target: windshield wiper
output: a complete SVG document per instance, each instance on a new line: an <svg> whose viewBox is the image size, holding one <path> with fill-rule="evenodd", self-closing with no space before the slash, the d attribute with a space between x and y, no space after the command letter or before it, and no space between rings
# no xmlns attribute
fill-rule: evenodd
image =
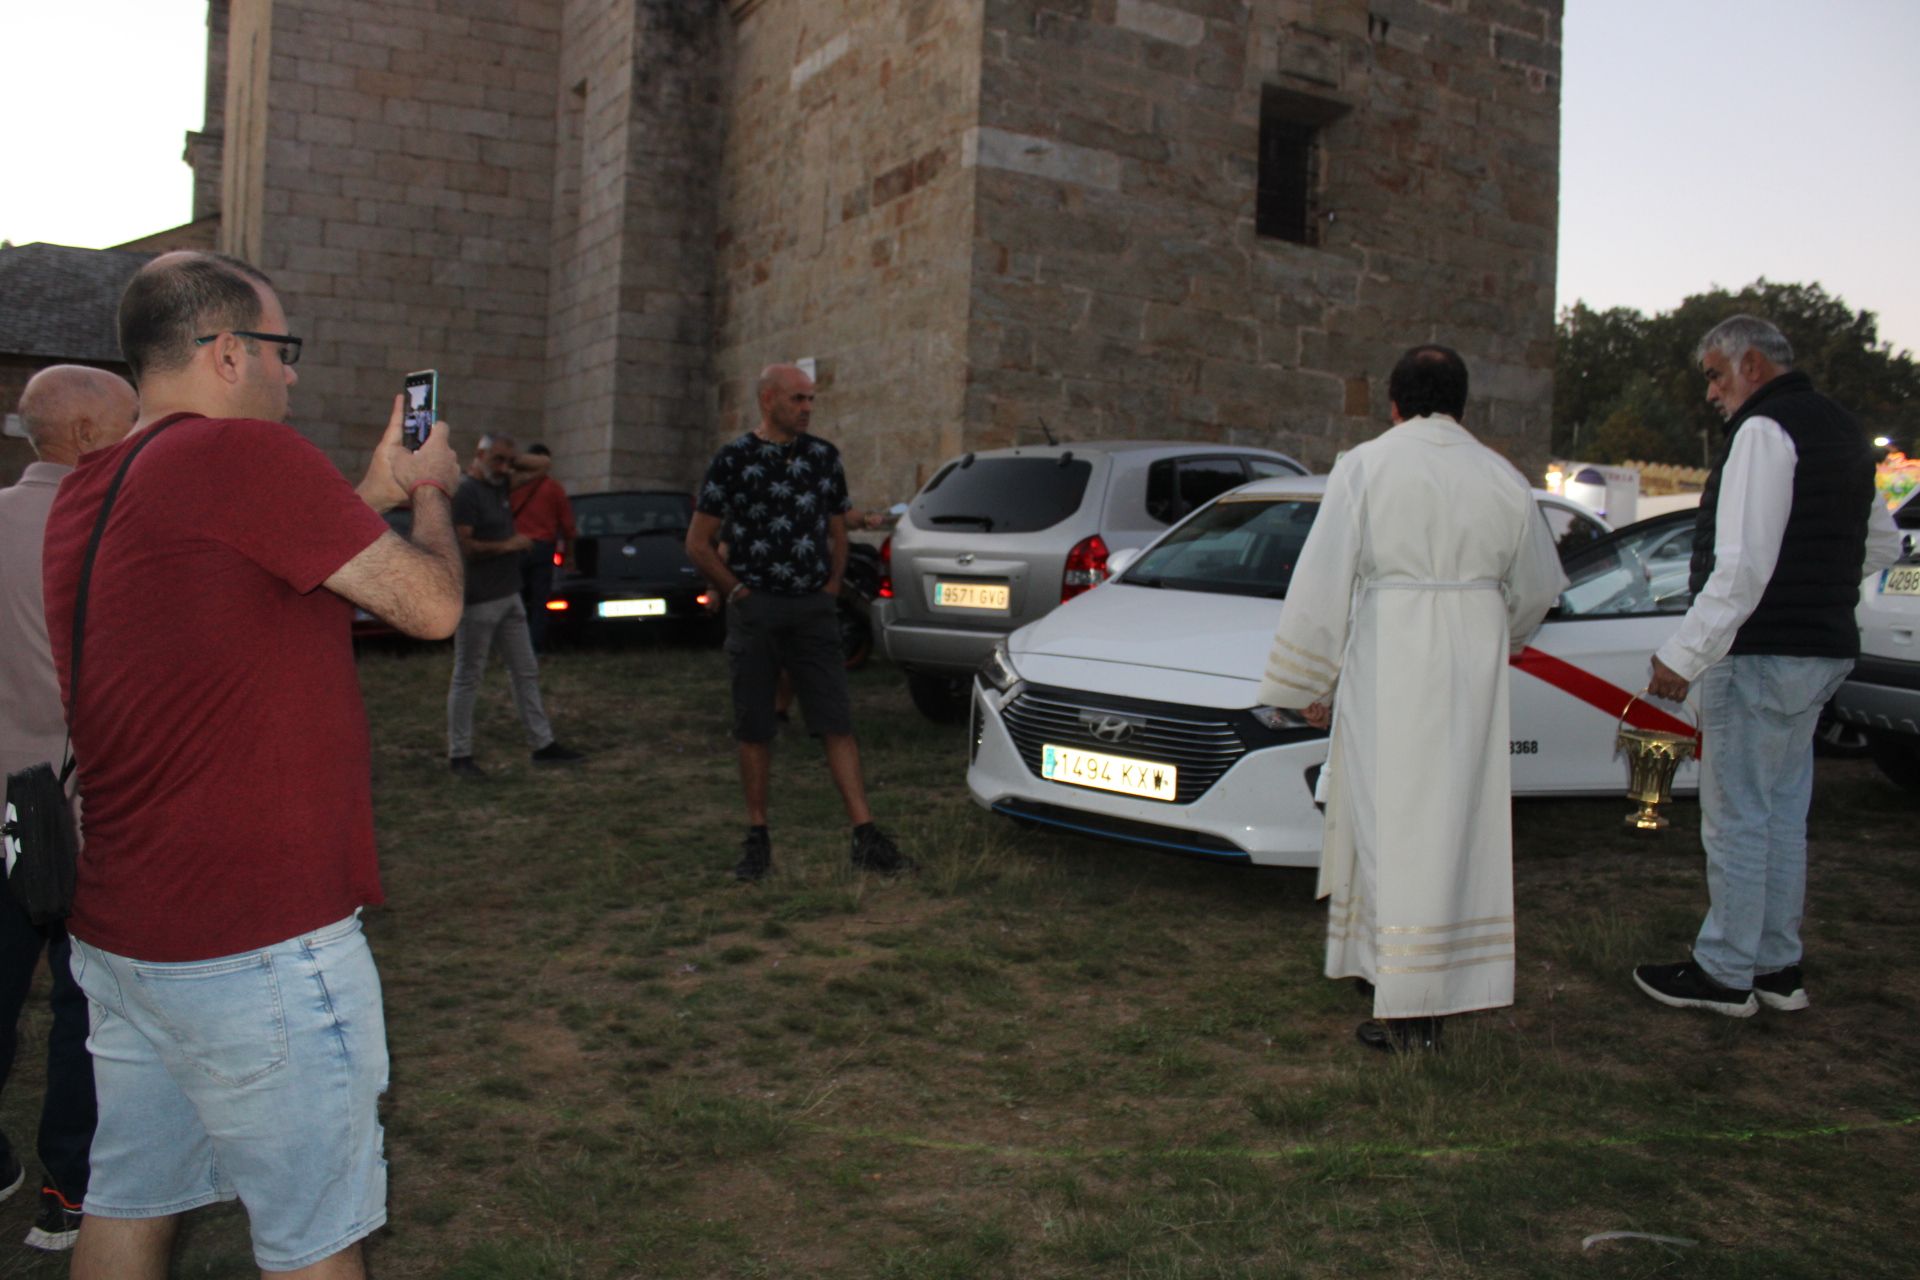
<svg viewBox="0 0 1920 1280"><path fill-rule="evenodd" d="M931 518L931 524L949 524L966 523L979 525L983 531L991 532L994 524L993 518L985 515L955 514L935 516Z"/></svg>
<svg viewBox="0 0 1920 1280"><path fill-rule="evenodd" d="M1126 585L1131 585L1157 589L1164 588L1165 583L1163 577L1153 576L1145 576L1141 577L1123 576L1119 581Z"/></svg>

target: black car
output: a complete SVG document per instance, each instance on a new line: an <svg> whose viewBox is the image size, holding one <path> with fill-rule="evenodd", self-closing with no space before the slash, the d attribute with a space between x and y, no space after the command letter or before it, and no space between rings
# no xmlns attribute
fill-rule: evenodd
<svg viewBox="0 0 1920 1280"><path fill-rule="evenodd" d="M694 507L693 495L683 491L637 490L577 495L571 500L578 537L571 563L558 569L546 606L550 631L576 637L598 631L675 621L707 624L713 620L700 600L708 586L683 550Z"/></svg>

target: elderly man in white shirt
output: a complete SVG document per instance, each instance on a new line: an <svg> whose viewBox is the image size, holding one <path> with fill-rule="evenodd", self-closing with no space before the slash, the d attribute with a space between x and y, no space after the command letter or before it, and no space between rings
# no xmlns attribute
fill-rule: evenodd
<svg viewBox="0 0 1920 1280"><path fill-rule="evenodd" d="M1806 881L1806 822L1813 773L1812 736L1821 709L1850 671L1859 649L1854 614L1860 580L1898 559L1899 535L1873 487L1873 457L1865 433L1849 414L1792 367L1792 347L1776 327L1753 316L1734 316L1709 331L1696 350L1710 401L1728 421L1726 437L1703 494L1692 565L1693 604L1676 633L1652 658L1652 693L1680 700L1697 681L1704 746L1700 794L1711 906L1686 962L1639 965L1633 978L1642 991L1663 1004L1747 1018L1764 1005L1783 1012L1807 1008L1799 933Z"/></svg>

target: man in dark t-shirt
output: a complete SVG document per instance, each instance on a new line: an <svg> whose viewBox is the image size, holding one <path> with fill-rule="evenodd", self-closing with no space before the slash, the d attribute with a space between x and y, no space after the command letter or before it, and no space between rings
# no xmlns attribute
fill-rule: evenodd
<svg viewBox="0 0 1920 1280"><path fill-rule="evenodd" d="M453 501L453 521L467 565L465 609L455 636L454 664L448 703L449 760L452 773L468 779L486 777L473 758L473 717L478 691L491 648L497 641L506 665L515 703L536 765L574 764L585 757L555 741L540 695L537 658L532 645L521 590L520 557L532 543L516 531L509 496L509 478L516 451L510 436L483 436Z"/></svg>
<svg viewBox="0 0 1920 1280"><path fill-rule="evenodd" d="M836 608L848 548L844 516L850 505L837 449L809 432L815 384L796 365L774 365L764 371L759 382L760 426L725 445L711 462L687 537L687 553L727 602L726 650L732 682L734 721L749 827L734 877L755 882L770 870L768 799L776 688L783 668L791 678L810 731L822 739L829 769L853 825L852 860L857 868L892 874L913 867L870 818L852 724ZM729 552L723 561L716 545L724 540Z"/></svg>

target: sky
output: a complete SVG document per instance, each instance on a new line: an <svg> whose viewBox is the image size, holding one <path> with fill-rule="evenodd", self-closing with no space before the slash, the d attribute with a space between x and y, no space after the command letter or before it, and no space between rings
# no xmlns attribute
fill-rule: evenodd
<svg viewBox="0 0 1920 1280"><path fill-rule="evenodd" d="M1559 305L1628 306L1653 314L1718 285L1734 289L1758 279L1822 285L1852 306L1877 313L1882 340L1920 353L1920 256L1913 231L1920 202L1920 80L1908 64L1920 41L1920 0L1565 0ZM11 56L0 82L0 121L8 122L10 165L0 196L0 239L104 247L190 220L191 178L181 158L185 133L203 121L205 0L80 0L35 4L6 2L0 40Z"/></svg>

